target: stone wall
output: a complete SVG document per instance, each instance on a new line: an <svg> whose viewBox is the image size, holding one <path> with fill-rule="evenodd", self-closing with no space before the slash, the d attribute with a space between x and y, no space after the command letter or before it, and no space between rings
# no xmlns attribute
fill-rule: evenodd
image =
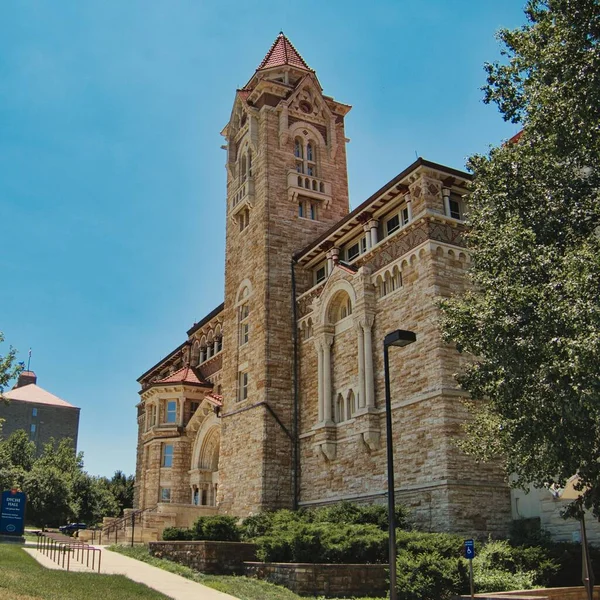
<svg viewBox="0 0 600 600"><path fill-rule="evenodd" d="M269 563L245 562L243 566L245 576L266 580L285 587L300 595L315 596L325 595L329 597L372 596L384 595L387 589L386 565L378 564L323 564L301 563Z"/></svg>
<svg viewBox="0 0 600 600"><path fill-rule="evenodd" d="M184 565L202 573L223 574L242 574L244 570L242 562L256 560L256 545L248 543L213 541L170 541L168 542L149 542L149 551L151 555L161 558L165 558Z"/></svg>
<svg viewBox="0 0 600 600"><path fill-rule="evenodd" d="M585 588L581 587L572 587L570 588L551 588L505 592L490 594L476 594L475 597L481 600L493 600L505 598L510 598L514 600L587 600L587 594ZM595 587L593 596L594 600L600 600L600 591ZM470 596L461 596L460 599L465 599L470 598Z"/></svg>
<svg viewBox="0 0 600 600"><path fill-rule="evenodd" d="M404 243L390 241L389 245L365 257L363 267L355 275L339 268L333 271L313 305L313 322L317 338L321 319L326 312L322 304L343 280L352 285L356 293L356 305L351 316L352 326L333 335L332 356L333 401L341 394L345 397L350 389L358 391L357 327L372 315L372 334L375 406L370 410L358 409L351 418L324 428L317 423L317 352L313 338L302 342L300 350L301 424L301 460L300 505L306 506L347 499L357 501L383 501L387 489L386 462L385 390L382 341L388 332L400 328L416 331L417 342L405 348L390 348L393 435L395 450L395 474L398 499L410 506L416 524L426 530L458 532L473 535L490 533L501 535L506 532L510 518L509 490L497 464L479 465L459 451L455 441L462 435L461 425L468 417L463 403L464 397L454 378L464 359L440 337L438 300L464 289L467 256L459 247L425 241L403 255ZM386 254L385 265L395 262L401 267L403 285L385 297L377 298L370 291L375 275L367 270L378 267L381 253ZM397 235L412 236L410 229Z"/></svg>

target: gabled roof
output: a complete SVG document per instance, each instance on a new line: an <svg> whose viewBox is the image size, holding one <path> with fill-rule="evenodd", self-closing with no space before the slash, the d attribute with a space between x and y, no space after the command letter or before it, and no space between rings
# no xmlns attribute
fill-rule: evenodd
<svg viewBox="0 0 600 600"><path fill-rule="evenodd" d="M209 385L198 373L193 367L186 366L164 378L154 382L152 385L181 384L206 386Z"/></svg>
<svg viewBox="0 0 600 600"><path fill-rule="evenodd" d="M43 389L34 383L22 386L9 391L3 394L3 397L9 400L49 405L60 407L77 408L73 405Z"/></svg>
<svg viewBox="0 0 600 600"><path fill-rule="evenodd" d="M311 71L310 68L290 41L281 31L257 69L257 71L264 69L286 65L290 65L299 68Z"/></svg>

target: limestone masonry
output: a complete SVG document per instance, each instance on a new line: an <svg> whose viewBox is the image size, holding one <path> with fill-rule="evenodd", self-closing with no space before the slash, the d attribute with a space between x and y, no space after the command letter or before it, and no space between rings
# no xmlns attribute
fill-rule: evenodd
<svg viewBox="0 0 600 600"><path fill-rule="evenodd" d="M404 329L416 332L417 343L390 351L393 432L398 500L411 507L416 524L428 530L499 534L505 532L511 517L510 492L497 466L476 464L459 451L455 443L466 415L453 374L459 370L462 357L440 338L438 300L464 290L469 257L463 242L465 201L470 175L420 158L350 213L349 209L344 122L351 107L323 94L319 80L285 36L281 33L246 86L236 92L230 119L222 132L227 148L227 204L224 302L189 330L183 343L140 377L135 508L156 508L163 525L189 525L201 514L221 513L243 516L266 509L317 505L344 499L362 502L384 502L387 490L386 477L383 339L391 330Z"/></svg>

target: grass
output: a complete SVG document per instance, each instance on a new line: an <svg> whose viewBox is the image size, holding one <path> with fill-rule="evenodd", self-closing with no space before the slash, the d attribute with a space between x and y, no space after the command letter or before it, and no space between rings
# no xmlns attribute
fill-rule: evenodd
<svg viewBox="0 0 600 600"><path fill-rule="evenodd" d="M172 561L151 556L146 546L137 546L133 547L112 545L108 549L147 563L151 565L192 580L217 590L231 595L242 600L306 600L306 596L302 598L286 588L261 580L238 576L214 575L202 574L188 567ZM383 600L380 598L357 598L353 600ZM318 600L326 600L321 596Z"/></svg>
<svg viewBox="0 0 600 600"><path fill-rule="evenodd" d="M168 600L168 597L145 586L134 582L121 575L101 575L89 573L78 573L46 569L24 551L21 546L0 543L0 600L80 600L84 598L88 600Z"/></svg>

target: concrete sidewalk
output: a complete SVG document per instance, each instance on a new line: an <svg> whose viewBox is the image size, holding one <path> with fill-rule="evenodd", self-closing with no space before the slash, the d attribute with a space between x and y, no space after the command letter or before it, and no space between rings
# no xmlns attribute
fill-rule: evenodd
<svg viewBox="0 0 600 600"><path fill-rule="evenodd" d="M143 584L166 595L173 600L238 600L232 596L226 594L137 560L125 556L102 548L101 574L121 574L132 580ZM44 566L53 569L62 569L57 564L33 547L29 546L23 549ZM90 569L72 560L70 564L70 570L92 572Z"/></svg>

